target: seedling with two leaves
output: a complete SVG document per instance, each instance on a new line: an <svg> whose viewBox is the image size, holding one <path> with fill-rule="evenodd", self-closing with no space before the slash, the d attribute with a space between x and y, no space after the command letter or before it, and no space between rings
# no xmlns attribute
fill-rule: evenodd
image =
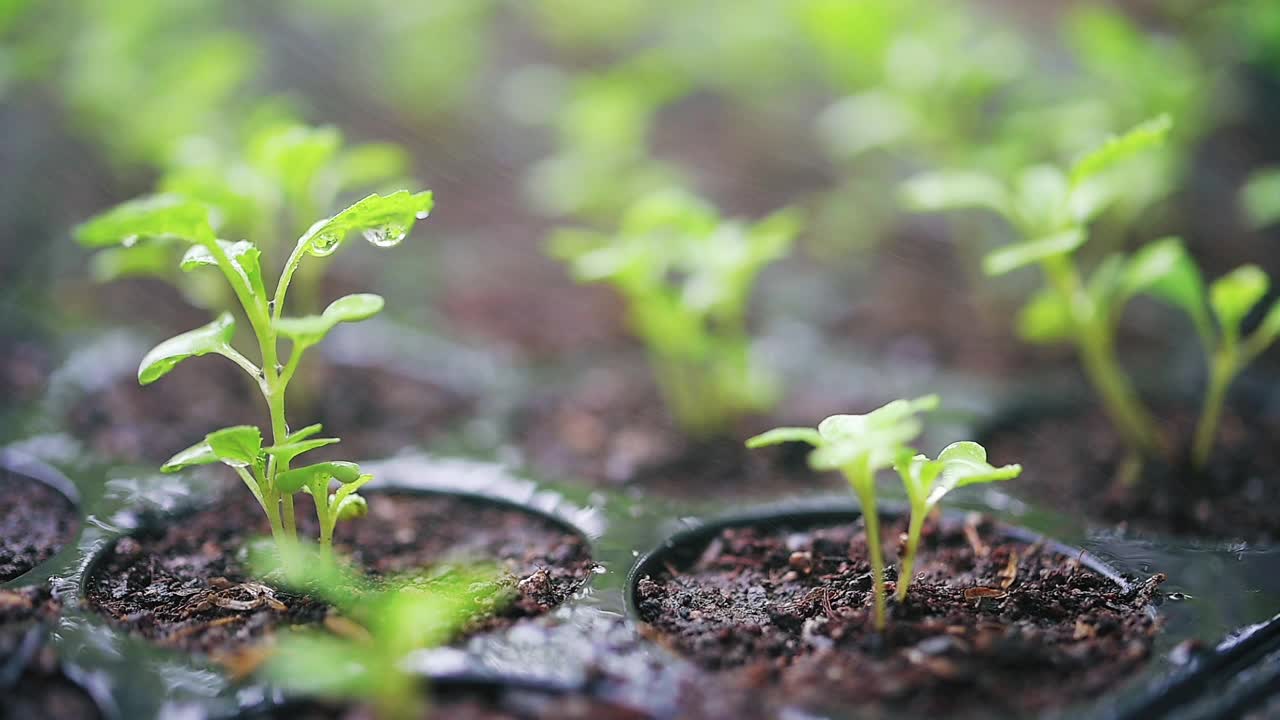
<svg viewBox="0 0 1280 720"><path fill-rule="evenodd" d="M974 442L959 442L946 447L934 461L908 447L924 429L919 414L938 408L938 396L927 396L910 401L898 399L865 415L837 415L826 418L815 428L778 428L749 439L746 446L756 448L788 442L806 442L815 448L809 457L810 466L819 471L839 471L846 477L861 507L872 574L875 627L882 630L886 624L885 568L877 506L876 477L880 471L894 467L903 482L910 504L908 540L896 592L899 603L906 598L924 521L947 493L961 486L1011 479L1020 475L1021 466L1012 465L996 468L987 463L985 450Z"/></svg>
<svg viewBox="0 0 1280 720"><path fill-rule="evenodd" d="M681 426L692 433L703 436L723 432L741 415L769 409L778 400L778 383L753 356L746 318L749 296L759 272L770 263L786 255L800 227L794 212L785 209L754 223L722 219L713 207L681 191L668 190L648 195L631 206L614 236L581 229L562 230L552 238L551 254L569 263L575 277L582 282L610 282L626 300L631 326L648 347L651 364L670 411Z"/></svg>
<svg viewBox="0 0 1280 720"><path fill-rule="evenodd" d="M297 540L294 494L305 491L315 499L322 548L329 550L336 522L364 513L365 503L355 491L372 478L350 462L329 462L291 469L291 463L302 454L340 441L336 438L321 438L319 424L291 432L286 413L286 391L306 350L322 340L338 324L365 320L383 310L384 299L374 294L352 294L334 301L319 315L288 317L283 313L291 279L306 258L332 255L350 233L359 232L374 244L383 247L400 243L418 219L426 218L433 204L431 193L401 191L388 195L371 195L331 217L314 223L299 239L270 295L263 280L260 249L248 240L232 242L217 238L206 204L178 195L155 195L127 202L79 226L76 238L87 247L100 248L160 241L185 243L188 247L181 264L185 272L216 266L236 297L258 346L256 362L232 346L237 323L231 312L224 312L207 325L166 340L145 355L138 370L139 383L145 386L163 377L188 358L218 353L247 372L266 400L271 424L271 445L265 445L261 429L249 425L218 430L166 462L162 469L170 473L192 466L223 462L238 474L265 512L280 550L289 550ZM281 341L291 343L287 359L282 352ZM330 494L330 484L336 481L342 488Z"/></svg>

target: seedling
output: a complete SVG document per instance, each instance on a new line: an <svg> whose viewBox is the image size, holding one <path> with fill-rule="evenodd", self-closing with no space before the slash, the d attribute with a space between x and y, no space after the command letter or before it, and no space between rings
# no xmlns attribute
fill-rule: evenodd
<svg viewBox="0 0 1280 720"><path fill-rule="evenodd" d="M845 476L860 504L865 526L869 558L872 570L875 627L881 631L885 626L884 558L881 543L875 480L878 472L891 467L913 454L908 445L923 431L922 421L916 416L939 406L938 397L932 395L910 401L897 400L864 415L836 415L824 419L816 429L793 427L775 429L748 439L747 447L756 448L788 442L805 442L816 448L809 456L810 466L819 471L839 470Z"/></svg>
<svg viewBox="0 0 1280 720"><path fill-rule="evenodd" d="M1212 282L1206 289L1199 269L1179 239L1168 238L1143 248L1134 256L1130 264L1128 285L1135 291L1140 290L1182 309L1190 318L1206 354L1208 370L1208 381L1201 414L1193 439L1192 458L1196 468L1204 469L1212 453L1228 388L1241 371L1280 337L1280 302L1273 304L1265 313L1256 329L1246 336L1242 331L1245 320L1263 300L1270 287L1270 277L1256 265L1245 265Z"/></svg>
<svg viewBox="0 0 1280 720"><path fill-rule="evenodd" d="M737 416L770 408L778 397L778 382L753 358L745 317L750 293L760 269L787 254L800 225L794 212L781 210L756 223L722 220L712 206L679 191L664 191L644 197L627 212L614 236L586 230L562 230L552 239L551 254L569 263L576 278L584 282L609 282L627 301L630 323L648 347L651 364L666 401L676 420L691 433L703 436L725 431Z"/></svg>
<svg viewBox="0 0 1280 720"><path fill-rule="evenodd" d="M895 466L905 488L911 510L905 556L902 558L896 595L899 604L905 600L912 579L920 537L925 519L949 492L962 486L1014 479L1021 475L1021 465L1007 465L998 468L988 464L986 449L974 442L962 441L947 446L934 461L923 455L912 455L909 451L902 454Z"/></svg>
<svg viewBox="0 0 1280 720"><path fill-rule="evenodd" d="M287 318L283 313L291 279L305 258L332 256L350 233L358 231L375 246L388 247L400 243L418 220L426 217L433 204L431 192L412 194L404 190L388 195L371 195L329 218L318 221L302 234L286 263L272 295L268 295L262 273L259 248L249 241L228 242L217 238L207 205L178 195L158 195L127 202L81 225L76 238L86 246L97 248L157 241L181 242L189 246L181 264L185 272L216 265L237 299L258 343L258 364L232 345L237 322L231 312L223 312L213 322L162 342L144 356L137 374L142 386L155 382L188 358L210 354L223 355L245 370L265 397L270 416L272 445L264 445L262 430L252 426L237 426L218 430L166 462L161 470L171 473L190 466L222 462L234 469L266 513L279 549L285 551L297 543L294 493L307 492L313 496L321 528L320 543L328 551L336 522L364 513L365 502L354 492L372 478L352 463L330 462L290 469L291 462L306 452L338 442L338 438L319 438L320 424L292 432L286 416L286 390L306 350L320 341L339 323L363 321L383 310L384 298L371 294L348 295L334 301L319 315ZM281 339L292 343L287 359L280 350ZM328 492L331 481L343 485L336 493Z"/></svg>
<svg viewBox="0 0 1280 720"><path fill-rule="evenodd" d="M511 587L501 582L495 569L483 567L442 567L429 573L374 579L363 577L326 552L314 553L304 547L300 551L305 561L290 569L278 567L271 559L255 558L256 570L279 583L330 602L339 614L325 623L334 633L317 630L295 630L282 634L261 674L284 689L306 695L372 702L379 719L421 718L426 705L422 679L405 666L410 653L443 645L453 639L466 624L493 613L511 599Z"/></svg>
<svg viewBox="0 0 1280 720"><path fill-rule="evenodd" d="M904 188L905 202L914 209L930 211L980 207L1005 217L1020 239L985 256L984 269L989 276L999 276L1030 265L1039 266L1047 283L1030 301L1019 318L1019 330L1025 338L1040 342L1070 341L1076 346L1087 373L1117 429L1131 447L1148 454L1161 450L1153 419L1139 399L1115 354L1115 332L1120 313L1134 289L1126 285L1126 259L1117 255L1105 259L1086 282L1075 255L1088 239L1088 226L1122 190L1110 172L1125 161L1162 142L1173 125L1167 115L1143 123L1082 157L1067 171L1051 166L1028 167L1010 184L978 172L929 173L909 181Z"/></svg>

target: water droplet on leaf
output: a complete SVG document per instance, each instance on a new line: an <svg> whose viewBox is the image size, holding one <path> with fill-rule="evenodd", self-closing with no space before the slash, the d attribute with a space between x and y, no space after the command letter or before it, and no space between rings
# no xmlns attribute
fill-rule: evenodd
<svg viewBox="0 0 1280 720"><path fill-rule="evenodd" d="M135 246L139 240L139 236L135 234L136 235L130 235L122 238L121 243L124 247L129 248Z"/></svg>
<svg viewBox="0 0 1280 720"><path fill-rule="evenodd" d="M403 225L396 223L389 223L380 227L367 229L363 231L364 237L371 243L379 247L391 247L400 243L405 237L407 233L406 229Z"/></svg>
<svg viewBox="0 0 1280 720"><path fill-rule="evenodd" d="M336 250L342 239L341 234L333 232L327 231L316 234L312 239L309 250L313 256L322 257L330 255Z"/></svg>

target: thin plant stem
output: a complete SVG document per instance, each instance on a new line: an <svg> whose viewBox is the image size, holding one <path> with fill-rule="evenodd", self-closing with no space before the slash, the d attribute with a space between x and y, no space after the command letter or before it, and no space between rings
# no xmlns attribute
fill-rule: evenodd
<svg viewBox="0 0 1280 720"><path fill-rule="evenodd" d="M1216 356L1211 360L1208 386L1201 415L1195 432L1193 450L1193 464L1198 469L1205 469L1213 450L1226 396L1226 392L1234 375L1234 362L1228 356Z"/></svg>
<svg viewBox="0 0 1280 720"><path fill-rule="evenodd" d="M886 625L886 603L884 583L884 562L881 543L879 521L874 486L874 477L867 473L860 473L868 477L857 477L852 484L861 504L872 576L874 607L874 625L877 631L882 631Z"/></svg>
<svg viewBox="0 0 1280 720"><path fill-rule="evenodd" d="M905 601L909 587L913 579L914 566L924 519L929 509L923 507L919 508L913 507L910 516L906 551L902 560L896 592L896 599L900 603Z"/></svg>

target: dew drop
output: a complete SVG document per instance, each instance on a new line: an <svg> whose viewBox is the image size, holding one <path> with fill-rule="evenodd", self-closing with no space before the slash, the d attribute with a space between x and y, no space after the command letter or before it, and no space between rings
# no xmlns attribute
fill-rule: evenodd
<svg viewBox="0 0 1280 720"><path fill-rule="evenodd" d="M404 225L396 223L389 223L385 225L377 228L371 228L364 231L365 238L371 243L379 247L391 247L397 245L405 238L407 231Z"/></svg>
<svg viewBox="0 0 1280 720"><path fill-rule="evenodd" d="M122 238L121 243L125 248L130 248L136 245L139 239L139 236L135 234L136 235L130 235Z"/></svg>
<svg viewBox="0 0 1280 720"><path fill-rule="evenodd" d="M323 257L330 255L335 252L342 239L341 234L333 232L320 232L312 238L309 250L313 256Z"/></svg>

